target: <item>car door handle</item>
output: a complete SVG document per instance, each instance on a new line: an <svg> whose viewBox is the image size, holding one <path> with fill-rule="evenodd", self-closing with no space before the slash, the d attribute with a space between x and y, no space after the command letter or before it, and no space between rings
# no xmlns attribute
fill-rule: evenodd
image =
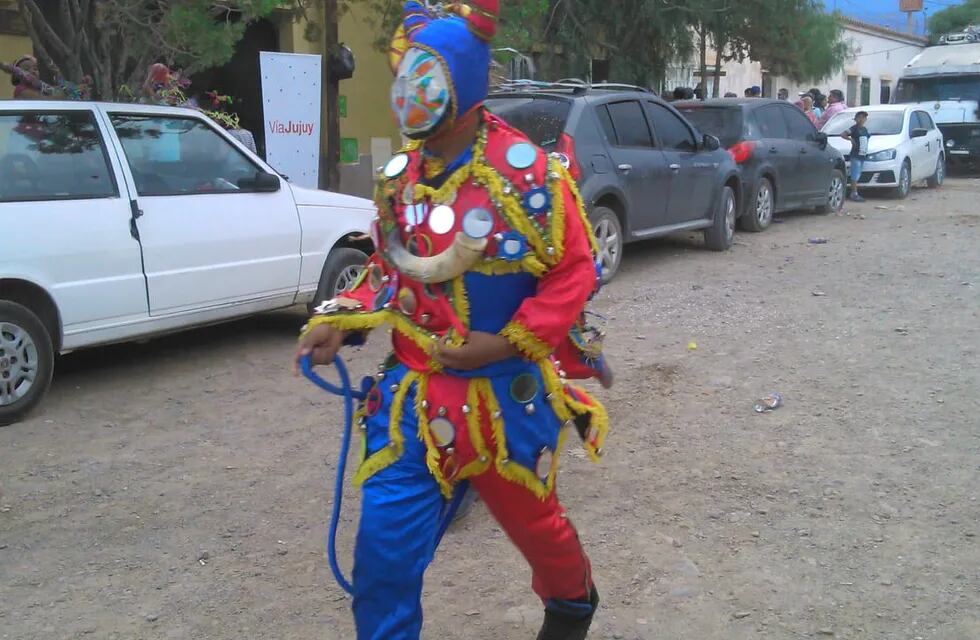
<svg viewBox="0 0 980 640"><path fill-rule="evenodd" d="M619 164L618 167L619 170L627 173L631 171L632 171L633 167L631 164L627 164L623 163L625 164Z"/></svg>
<svg viewBox="0 0 980 640"><path fill-rule="evenodd" d="M778 153L778 151L777 147L771 147L769 151L774 154Z"/></svg>
<svg viewBox="0 0 980 640"><path fill-rule="evenodd" d="M674 163L676 164L671 164L669 165L669 169L673 172L677 172L681 169L681 165Z"/></svg>
<svg viewBox="0 0 980 640"><path fill-rule="evenodd" d="M800 151L802 154L806 154L808 153L808 149L806 147L802 147L801 146Z"/></svg>

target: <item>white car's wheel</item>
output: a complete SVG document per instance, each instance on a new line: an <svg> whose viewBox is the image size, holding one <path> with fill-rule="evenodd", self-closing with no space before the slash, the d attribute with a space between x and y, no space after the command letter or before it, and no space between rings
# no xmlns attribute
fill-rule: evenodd
<svg viewBox="0 0 980 640"><path fill-rule="evenodd" d="M898 186L894 188L892 193L895 198L902 199L907 198L911 190L912 179L911 178L911 164L907 159L902 165L898 178Z"/></svg>
<svg viewBox="0 0 980 640"><path fill-rule="evenodd" d="M48 389L52 378L54 359L52 339L42 321L28 308L13 302L0 300L0 426L8 425L19 420L38 404Z"/></svg>
<svg viewBox="0 0 980 640"><path fill-rule="evenodd" d="M334 298L340 293L350 288L364 269L368 256L359 250L351 248L338 248L330 252L324 265L316 295L309 307L310 312L324 301Z"/></svg>
<svg viewBox="0 0 980 640"><path fill-rule="evenodd" d="M944 182L946 174L946 164L944 155L940 153L937 163L935 171L933 175L927 179L927 183L930 188L939 188Z"/></svg>

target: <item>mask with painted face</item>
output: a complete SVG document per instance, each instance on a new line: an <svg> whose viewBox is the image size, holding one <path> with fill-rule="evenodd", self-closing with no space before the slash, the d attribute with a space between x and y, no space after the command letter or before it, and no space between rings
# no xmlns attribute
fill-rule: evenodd
<svg viewBox="0 0 980 640"><path fill-rule="evenodd" d="M436 131L450 111L450 85L446 70L441 60L430 52L422 49L410 48L400 61L391 91L391 106L397 120L400 131L409 139L418 139L427 137Z"/></svg>
<svg viewBox="0 0 980 640"><path fill-rule="evenodd" d="M406 137L417 140L428 138L445 126L451 127L457 119L480 106L485 100L489 87L490 49L489 42L495 32L499 11L498 0L471 0L472 7L455 3L431 10L427 5L416 0L408 0L404 7L402 22L392 41L389 52L390 62L395 78L391 93L391 106L401 131Z"/></svg>

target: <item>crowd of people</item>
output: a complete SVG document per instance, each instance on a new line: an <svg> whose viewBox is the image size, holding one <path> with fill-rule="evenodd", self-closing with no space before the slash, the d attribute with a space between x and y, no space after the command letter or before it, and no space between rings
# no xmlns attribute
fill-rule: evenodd
<svg viewBox="0 0 980 640"><path fill-rule="evenodd" d="M807 91L798 93L798 100L794 103L818 129L822 128L832 117L846 108L844 93L838 89L834 89L825 94L818 88L812 88ZM704 86L700 84L694 88L681 86L661 94L662 98L669 102L698 99L705 100ZM743 93L744 98L763 98L763 89L756 84L745 89ZM779 100L789 101L790 93L788 89L784 88L778 91L777 96ZM738 98L737 94L733 92L726 92L723 98Z"/></svg>

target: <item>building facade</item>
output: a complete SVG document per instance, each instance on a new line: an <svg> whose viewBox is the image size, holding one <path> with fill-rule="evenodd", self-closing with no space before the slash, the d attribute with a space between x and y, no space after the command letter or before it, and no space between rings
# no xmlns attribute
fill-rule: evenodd
<svg viewBox="0 0 980 640"><path fill-rule="evenodd" d="M825 94L834 89L843 90L848 106L861 106L888 103L905 65L929 44L926 38L851 19L846 17L843 22L845 40L851 46L852 54L841 71L829 77L803 84L782 77L771 75L757 62L751 60L725 63L720 95L731 91L742 97L745 88L755 85L762 87L764 97L776 97L780 89L787 89L794 102L798 93L816 86ZM692 86L697 83L692 76Z"/></svg>

